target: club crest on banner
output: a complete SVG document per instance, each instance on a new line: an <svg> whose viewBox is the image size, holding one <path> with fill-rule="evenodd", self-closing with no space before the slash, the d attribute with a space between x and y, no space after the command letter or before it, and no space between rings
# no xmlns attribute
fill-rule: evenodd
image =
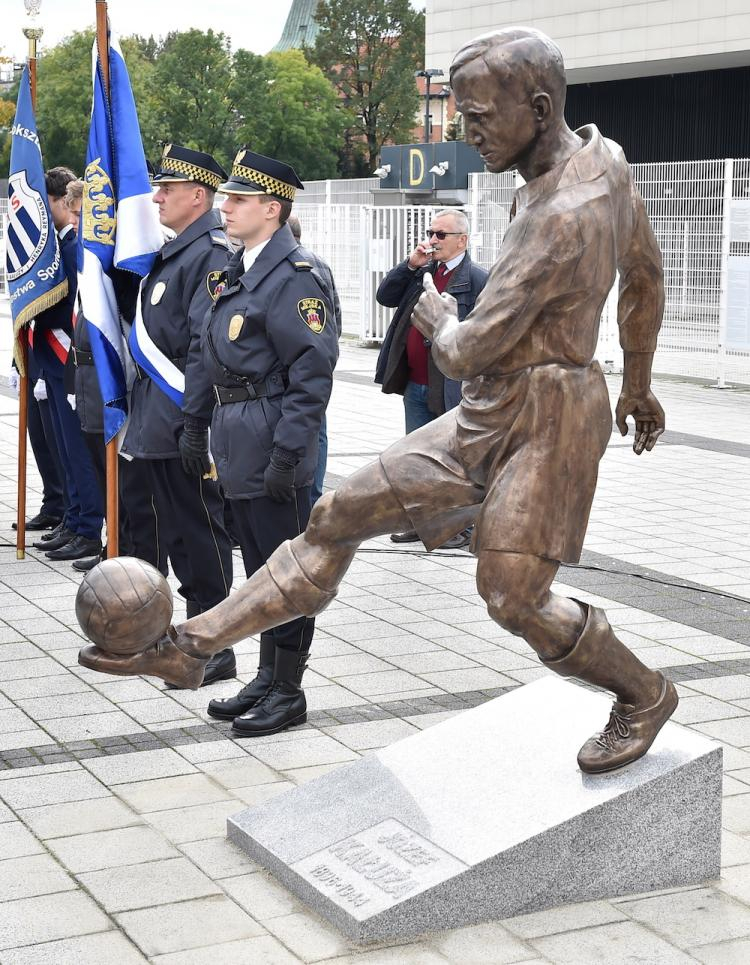
<svg viewBox="0 0 750 965"><path fill-rule="evenodd" d="M49 234L49 222L45 204L40 194L28 184L25 169L9 176L9 217L7 250L9 267L8 280L13 281L29 270L46 246Z"/></svg>
<svg viewBox="0 0 750 965"><path fill-rule="evenodd" d="M84 241L114 246L115 242L116 226L115 197L112 183L107 173L101 166L101 158L98 158L88 164L85 170L82 210L82 224Z"/></svg>

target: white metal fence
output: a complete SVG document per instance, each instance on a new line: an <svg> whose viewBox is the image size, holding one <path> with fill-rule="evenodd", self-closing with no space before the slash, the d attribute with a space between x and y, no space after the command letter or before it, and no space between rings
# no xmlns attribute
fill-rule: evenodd
<svg viewBox="0 0 750 965"><path fill-rule="evenodd" d="M750 384L750 159L632 165L634 178L641 192L663 256L666 300L665 313L653 370L658 373L705 379L718 383ZM345 332L373 342L383 339L392 311L376 304L375 292L386 271L403 259L422 237L436 206L372 206L372 191L378 183L376 177L343 181L309 181L298 195L294 206L303 227L303 242L331 264L341 297ZM508 224L513 194L521 180L513 171L500 175L470 174L469 204L464 209L471 220L471 257L489 269L496 257ZM597 357L617 367L622 362L616 323L616 289L612 291L602 315ZM0 254L5 254L2 228L8 200L0 198ZM4 256L0 265L0 293L4 292Z"/></svg>

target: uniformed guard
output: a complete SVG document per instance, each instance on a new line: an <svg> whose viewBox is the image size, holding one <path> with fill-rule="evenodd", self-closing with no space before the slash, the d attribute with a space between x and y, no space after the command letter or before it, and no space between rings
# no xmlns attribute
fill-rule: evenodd
<svg viewBox="0 0 750 965"><path fill-rule="evenodd" d="M213 381L216 403L212 423L211 440L220 482L228 498L248 577L262 566L277 546L304 531L311 509L310 493L317 461L319 428L331 392L333 371L338 356L337 333L330 290L314 267L312 255L297 244L287 223L295 193L302 185L291 166L242 148L237 154L229 180L218 189L228 197L222 206L228 233L245 245L231 258L203 332L203 362ZM248 737L275 733L306 720L306 701L301 685L314 630L314 619L302 617L261 635L259 675L233 698L210 701L209 715L233 721L233 731Z"/></svg>
<svg viewBox="0 0 750 965"><path fill-rule="evenodd" d="M132 391L130 420L122 450L146 465L157 513L157 528L187 604L188 618L214 606L228 595L232 581L231 546L223 522L223 498L213 477L207 433L213 406L211 383L201 361L200 336L204 318L218 293L221 274L226 264L230 248L218 212L213 210L215 191L227 174L210 154L167 144L153 180L161 223L177 234L160 251L144 284L129 343L138 371ZM218 653L207 670L204 685L236 675L236 662L232 649Z"/></svg>

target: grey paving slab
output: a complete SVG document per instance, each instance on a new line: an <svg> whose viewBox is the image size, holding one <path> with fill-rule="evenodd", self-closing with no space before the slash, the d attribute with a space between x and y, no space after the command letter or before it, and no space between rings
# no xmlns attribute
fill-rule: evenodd
<svg viewBox="0 0 750 965"><path fill-rule="evenodd" d="M189 806L160 811L153 811L144 816L149 825L161 833L167 840L176 845L216 838L225 834L227 819L241 810L245 799L236 793L233 797L208 804Z"/></svg>
<svg viewBox="0 0 750 965"><path fill-rule="evenodd" d="M245 962L260 965L295 965L299 960L294 956L279 942L271 936L265 935L257 937L223 943L212 947L210 951L210 965L237 965ZM151 959L152 965L205 965L207 952L205 948L191 950L156 956Z"/></svg>
<svg viewBox="0 0 750 965"><path fill-rule="evenodd" d="M141 818L112 795L103 798L42 806L29 808L19 811L19 816L38 838L43 840L131 826L141 823Z"/></svg>
<svg viewBox="0 0 750 965"><path fill-rule="evenodd" d="M44 851L43 846L19 821L0 823L0 858L15 858L23 856L36 854Z"/></svg>
<svg viewBox="0 0 750 965"><path fill-rule="evenodd" d="M222 942L238 940L264 934L263 928L233 902L221 894L174 904L162 905L156 908L122 913L116 916L117 922L147 955L153 956L190 948L204 948L211 961L213 947Z"/></svg>
<svg viewBox="0 0 750 965"><path fill-rule="evenodd" d="M470 962L474 965L500 965L533 960L538 954L535 950L509 933L501 924L492 922L463 928L429 937L428 942L450 962Z"/></svg>
<svg viewBox="0 0 750 965"><path fill-rule="evenodd" d="M32 776L16 776L11 779L0 781L0 798L14 809L28 808L74 801L82 801L110 796L107 788L90 774L78 768L60 773L36 773Z"/></svg>
<svg viewBox="0 0 750 965"><path fill-rule="evenodd" d="M643 962L665 965L688 965L695 960L652 932L634 922L611 924L534 939L529 943L549 960L557 965L600 965L605 962L609 965L633 965L639 958Z"/></svg>
<svg viewBox="0 0 750 965"><path fill-rule="evenodd" d="M108 918L89 897L78 891L22 899L5 903L0 914L0 950L21 946L25 946L88 933L107 930L110 926Z"/></svg>
<svg viewBox="0 0 750 965"><path fill-rule="evenodd" d="M178 776L118 785L117 793L135 812L144 813L203 804L226 800L229 796L222 787L200 774L187 774Z"/></svg>
<svg viewBox="0 0 750 965"><path fill-rule="evenodd" d="M267 919L304 911L304 905L265 871L259 871L253 873L222 879L222 889L259 922L265 922Z"/></svg>
<svg viewBox="0 0 750 965"><path fill-rule="evenodd" d="M0 903L8 901L77 889L76 882L47 854L34 854L30 856L16 858L8 857L0 861ZM5 854L0 844L0 853Z"/></svg>
<svg viewBox="0 0 750 965"><path fill-rule="evenodd" d="M625 914L663 936L676 946L688 950L695 946L708 944L724 939L747 938L750 934L750 907L734 900L726 895L705 888L643 898L632 902L621 902L618 906Z"/></svg>
<svg viewBox="0 0 750 965"><path fill-rule="evenodd" d="M147 961L125 936L115 930L73 938L46 942L36 946L14 949L3 953L2 961L4 965L73 965L101 965L106 962L113 962L119 965L147 965Z"/></svg>
<svg viewBox="0 0 750 965"><path fill-rule="evenodd" d="M84 766L109 786L156 778L160 778L196 772L196 768L172 749L157 749L138 753L129 753L113 758L105 758L86 761Z"/></svg>
<svg viewBox="0 0 750 965"><path fill-rule="evenodd" d="M199 765L200 769L225 788L246 787L254 785L271 783L280 780L280 776L270 767L253 757L246 756L242 758L208 762ZM304 736L300 734L300 739Z"/></svg>
<svg viewBox="0 0 750 965"><path fill-rule="evenodd" d="M152 907L211 895L220 894L220 890L211 880L183 856L159 861L151 861L130 866L120 866L114 874L110 869L78 875L78 880L108 913Z"/></svg>
<svg viewBox="0 0 750 965"><path fill-rule="evenodd" d="M238 847L223 836L181 844L180 849L191 861L213 879L221 879L259 870L258 865L254 862Z"/></svg>
<svg viewBox="0 0 750 965"><path fill-rule="evenodd" d="M180 856L178 852L159 834L147 827L135 826L47 840L47 847L67 869L76 874L83 872L117 868L126 865Z"/></svg>

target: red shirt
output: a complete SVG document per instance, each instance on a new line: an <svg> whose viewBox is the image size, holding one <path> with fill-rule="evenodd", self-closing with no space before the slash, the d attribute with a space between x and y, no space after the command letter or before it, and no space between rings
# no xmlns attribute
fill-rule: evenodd
<svg viewBox="0 0 750 965"><path fill-rule="evenodd" d="M425 337L414 326L410 325L407 336L406 347L408 370L408 380L420 385L428 385L428 365L429 349L425 342ZM445 264L441 262L434 276L435 286L439 293L444 292L454 270L447 270Z"/></svg>

